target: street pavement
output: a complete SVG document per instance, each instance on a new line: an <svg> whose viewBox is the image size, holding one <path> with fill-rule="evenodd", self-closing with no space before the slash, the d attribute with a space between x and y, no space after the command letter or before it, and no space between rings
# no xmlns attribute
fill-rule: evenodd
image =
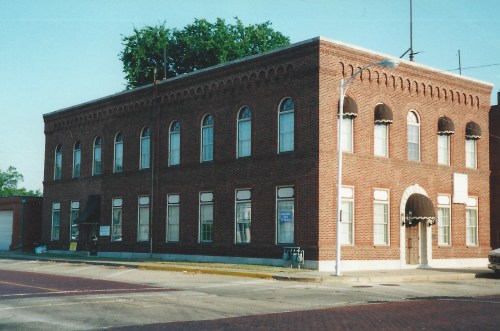
<svg viewBox="0 0 500 331"><path fill-rule="evenodd" d="M383 283L406 282L441 281L461 280L479 278L494 278L493 272L486 268L463 268L451 269L429 268L381 270L347 271L340 276L335 276L334 272L327 272L304 269L256 266L253 268L247 265L212 263L187 263L159 261L136 261L91 257L86 257L66 255L42 254L34 254L4 251L0 251L0 258L23 260L53 261L71 263L133 268L149 270L187 272L201 274L208 274L258 278L317 283Z"/></svg>

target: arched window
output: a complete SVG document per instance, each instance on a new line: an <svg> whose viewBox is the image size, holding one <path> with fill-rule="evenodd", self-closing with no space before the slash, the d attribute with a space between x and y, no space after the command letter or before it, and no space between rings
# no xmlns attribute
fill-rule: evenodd
<svg viewBox="0 0 500 331"><path fill-rule="evenodd" d="M415 161L420 161L420 125L418 116L415 111L410 111L407 115L407 142L408 160Z"/></svg>
<svg viewBox="0 0 500 331"><path fill-rule="evenodd" d="M214 126L213 117L210 113L204 116L202 121L201 140L202 138L201 155L201 161L204 162L213 160L213 156Z"/></svg>
<svg viewBox="0 0 500 331"><path fill-rule="evenodd" d="M80 141L76 141L74 145L73 154L73 178L77 178L80 177L81 165L81 145Z"/></svg>
<svg viewBox="0 0 500 331"><path fill-rule="evenodd" d="M122 172L123 170L123 134L120 132L118 132L115 137L114 144L114 161L113 172L115 173Z"/></svg>
<svg viewBox="0 0 500 331"><path fill-rule="evenodd" d="M169 166L177 165L180 164L180 123L177 121L173 121L170 126L169 131Z"/></svg>
<svg viewBox="0 0 500 331"><path fill-rule="evenodd" d="M353 126L354 124L354 120L357 116L358 111L356 102L349 96L344 96L343 107L342 126L341 131L341 143L342 151L353 152L354 148L354 141L353 143L354 135L354 130ZM340 112L340 101L339 103L339 114ZM340 124L340 120L338 123Z"/></svg>
<svg viewBox="0 0 500 331"><path fill-rule="evenodd" d="M278 153L293 151L294 149L294 101L290 98L284 98L280 104L279 109L279 119L278 123L279 127L278 130L279 134L278 139Z"/></svg>
<svg viewBox="0 0 500 331"><path fill-rule="evenodd" d="M388 147L389 145L389 126L393 121L393 115L392 111L389 107L384 104L380 103L375 107L374 118L374 155L382 157L388 157L389 153Z"/></svg>
<svg viewBox="0 0 500 331"><path fill-rule="evenodd" d="M62 145L57 145L55 150L54 173L54 178L55 180L59 180L61 179L62 171L62 152L63 150Z"/></svg>
<svg viewBox="0 0 500 331"><path fill-rule="evenodd" d="M449 118L445 116L441 116L438 120L438 164L446 165L450 165L450 138L453 133L454 135L454 125L453 121Z"/></svg>
<svg viewBox="0 0 500 331"><path fill-rule="evenodd" d="M140 169L148 169L150 166L150 129L146 127L142 130L141 134L140 151Z"/></svg>
<svg viewBox="0 0 500 331"><path fill-rule="evenodd" d="M252 113L250 107L244 107L240 109L238 114L237 129L238 142L237 151L237 158L251 156L251 119Z"/></svg>
<svg viewBox="0 0 500 331"><path fill-rule="evenodd" d="M92 173L95 177L95 175L100 175L101 173L101 149L102 141L101 137L96 137L94 141L93 150L93 164Z"/></svg>
<svg viewBox="0 0 500 331"><path fill-rule="evenodd" d="M466 132L465 136L466 140L465 152L466 156L466 168L477 169L477 142L481 137L481 130L480 126L476 123L471 121L466 124Z"/></svg>

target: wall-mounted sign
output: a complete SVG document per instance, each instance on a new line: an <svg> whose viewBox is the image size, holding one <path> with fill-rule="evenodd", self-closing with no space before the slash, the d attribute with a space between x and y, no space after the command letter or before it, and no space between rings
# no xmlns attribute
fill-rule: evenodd
<svg viewBox="0 0 500 331"><path fill-rule="evenodd" d="M110 236L110 226L100 226L100 230L99 235L102 236Z"/></svg>

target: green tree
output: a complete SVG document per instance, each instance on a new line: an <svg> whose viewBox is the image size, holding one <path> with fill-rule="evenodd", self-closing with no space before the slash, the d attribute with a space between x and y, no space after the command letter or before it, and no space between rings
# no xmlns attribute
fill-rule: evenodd
<svg viewBox="0 0 500 331"><path fill-rule="evenodd" d="M129 36L122 36L124 49L120 54L120 59L123 63L123 69L127 83L127 88L132 88L155 82L154 70L157 69L156 79L168 78L247 56L256 54L290 44L289 38L271 28L271 22L245 26L236 16L236 24L226 24L224 19L218 18L214 24L204 19L195 19L194 23L186 26L181 30L165 28L165 24L157 26L147 26L139 30L135 28L133 34Z"/></svg>
<svg viewBox="0 0 500 331"><path fill-rule="evenodd" d="M19 183L23 181L24 179L23 175L17 171L16 167L9 166L5 172L0 169L0 196L6 197L7 196L43 196L39 190L34 191L32 190L27 190L24 188L18 188Z"/></svg>

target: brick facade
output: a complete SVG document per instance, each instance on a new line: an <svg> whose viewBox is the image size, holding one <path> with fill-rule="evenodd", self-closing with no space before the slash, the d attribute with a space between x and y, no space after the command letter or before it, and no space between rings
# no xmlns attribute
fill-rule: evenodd
<svg viewBox="0 0 500 331"><path fill-rule="evenodd" d="M210 68L44 115L46 140L43 225L42 237L51 250L67 250L69 246L70 201L79 201L82 210L89 194L101 194L100 225L112 225L112 198L123 198L122 241L112 242L109 236L101 236L97 242L99 254L150 253L169 258L253 262L279 264L285 246L299 246L305 250L307 267L331 270L335 259L337 114L339 95L339 79L348 77L364 64L382 61L382 55L320 38L316 38L261 55ZM421 237L419 264L436 265L442 262L448 265L484 259L490 249L489 214L489 147L488 118L490 85L404 61L396 71L375 67L368 68L352 82L347 94L356 102L359 112L353 123L354 153L344 153L343 185L353 187L353 244L342 246L342 259L348 268L405 266L406 228L401 225L401 209L410 193L425 193L436 207L438 194L453 196L453 174L467 174L469 196L478 197L478 245L466 245L466 208L464 204L451 204L451 242L448 246L437 245L438 225L418 224ZM294 186L294 241L286 245L277 244L276 189L282 186ZM251 189L251 243L235 245L235 193L237 189ZM373 206L374 189L385 189L389 196L389 243L374 246ZM374 109L379 102L387 105L393 112L393 123L389 125L389 157L374 157ZM292 152L278 153L278 109L283 98L292 98L294 103L294 147ZM451 162L445 166L437 164L437 125L440 115L452 118L456 132L451 136ZM213 192L213 234L211 243L199 243L199 192ZM244 105L251 108L251 157L237 158L237 113ZM153 242L137 242L139 196L151 196L152 191ZM480 125L483 134L477 142L478 169L465 168L465 127L470 120ZM407 113L415 110L420 120L420 161L407 161ZM167 193L180 196L179 242L166 243ZM214 120L213 162L200 162L202 117L210 113ZM169 126L175 120L180 121L180 165L168 166ZM152 169L139 170L140 138L143 127L151 128ZM113 173L114 138L117 132L123 132L124 168L123 173ZM96 136L102 137L102 174L92 177L92 146ZM55 200L61 204L60 240L51 240L52 204ZM72 179L73 147L77 140L82 144L81 176ZM54 180L55 147L62 145L62 179Z"/></svg>

